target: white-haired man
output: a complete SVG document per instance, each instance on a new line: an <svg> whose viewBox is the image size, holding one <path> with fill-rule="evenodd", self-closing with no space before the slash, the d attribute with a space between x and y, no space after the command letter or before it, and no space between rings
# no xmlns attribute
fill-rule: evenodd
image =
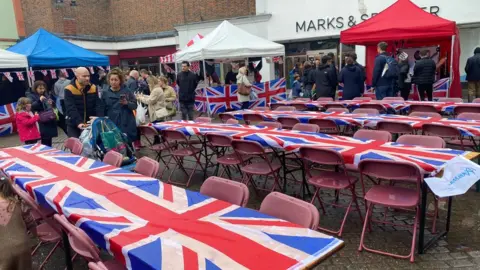
<svg viewBox="0 0 480 270"><path fill-rule="evenodd" d="M138 90L138 84L139 72L136 70L131 70L129 74L129 77L126 83L127 88L133 93L137 92Z"/></svg>

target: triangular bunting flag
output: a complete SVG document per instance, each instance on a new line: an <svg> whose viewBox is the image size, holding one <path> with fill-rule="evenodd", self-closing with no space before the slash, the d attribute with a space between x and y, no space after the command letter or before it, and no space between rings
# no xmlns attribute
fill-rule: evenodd
<svg viewBox="0 0 480 270"><path fill-rule="evenodd" d="M6 78L11 82L13 81L13 77L11 76L10 72L5 72L3 73Z"/></svg>
<svg viewBox="0 0 480 270"><path fill-rule="evenodd" d="M56 74L56 70L54 69L50 69L51 78L54 79L58 78L57 77Z"/></svg>
<svg viewBox="0 0 480 270"><path fill-rule="evenodd" d="M18 76L19 81L24 81L25 79L22 72L16 72L17 78Z"/></svg>

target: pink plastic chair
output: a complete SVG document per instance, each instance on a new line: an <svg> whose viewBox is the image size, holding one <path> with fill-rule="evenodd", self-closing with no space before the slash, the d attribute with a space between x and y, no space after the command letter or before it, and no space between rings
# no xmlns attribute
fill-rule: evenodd
<svg viewBox="0 0 480 270"><path fill-rule="evenodd" d="M356 97L352 100L364 100L369 101L373 99L370 97Z"/></svg>
<svg viewBox="0 0 480 270"><path fill-rule="evenodd" d="M100 257L100 252L96 245L84 231L76 227L69 222L65 216L56 214L55 213L54 218L61 226L67 235L69 239L70 244L73 250L84 258L89 262L95 262L100 268L96 269L104 269L109 270L126 269L122 264L114 260L106 261L102 261Z"/></svg>
<svg viewBox="0 0 480 270"><path fill-rule="evenodd" d="M340 108L342 109L346 107L343 104L339 103L333 103L331 104L326 104L322 106L326 109L324 110L327 110L333 108Z"/></svg>
<svg viewBox="0 0 480 270"><path fill-rule="evenodd" d="M41 264L39 268L40 269L44 268L43 267L49 260L58 247L60 247L61 239L61 231L56 224L52 221L51 217L45 216L46 210L38 205L30 195L19 187L14 184L12 186L15 193L31 208L32 212L41 217L42 223L39 224L35 229L37 233L37 236L40 241L31 253L31 256L34 256L40 247L46 244L54 244L54 245Z"/></svg>
<svg viewBox="0 0 480 270"><path fill-rule="evenodd" d="M123 159L123 155L115 151L112 150L106 153L103 159L103 163L105 163L111 165L115 167L121 167Z"/></svg>
<svg viewBox="0 0 480 270"><path fill-rule="evenodd" d="M244 207L247 205L249 197L249 189L245 184L222 178L213 176L208 178L207 178L200 188L200 192L201 194L237 205Z"/></svg>
<svg viewBox="0 0 480 270"><path fill-rule="evenodd" d="M389 132L392 134L411 134L415 133L413 128L410 124L401 122L389 121L379 121L377 124L377 130L381 130Z"/></svg>
<svg viewBox="0 0 480 270"><path fill-rule="evenodd" d="M295 101L308 102L312 100L309 98L296 98Z"/></svg>
<svg viewBox="0 0 480 270"><path fill-rule="evenodd" d="M480 103L480 98L476 98L471 102L474 103Z"/></svg>
<svg viewBox="0 0 480 270"><path fill-rule="evenodd" d="M197 170L199 166L203 172L204 167L200 159L201 155L202 149L193 145L190 141L182 132L174 130L164 130L163 135L168 144L175 143L178 147L169 149L172 156L176 163L169 176L167 183L171 183L179 185L184 185L188 187L193 176ZM185 183L178 183L172 181L172 177L177 168L183 171L188 177L187 182ZM184 161L185 157L193 157L195 160L195 166L191 169L191 173L188 174L184 165Z"/></svg>
<svg viewBox="0 0 480 270"><path fill-rule="evenodd" d="M366 250L370 252L393 257L406 259L410 258L410 262L414 262L414 256L417 228L420 211L420 187L423 177L418 167L414 164L406 162L392 161L386 161L366 159L359 163L359 168L363 192L367 207L366 216L360 240L359 251ZM364 243L366 228L370 228L370 222L375 222L392 225L392 226L411 227L411 225L402 225L382 220L372 220L371 217L374 205L379 205L386 208L403 209L411 209L416 211L413 225L413 235L412 239L411 250L408 255L404 256L373 249L366 247ZM385 181L404 182L416 184L415 189L403 187L396 185L374 185L365 194L365 188L363 178L366 175L378 178Z"/></svg>
<svg viewBox="0 0 480 270"><path fill-rule="evenodd" d="M239 121L235 119L229 119L224 123L229 124L239 124Z"/></svg>
<svg viewBox="0 0 480 270"><path fill-rule="evenodd" d="M264 214L282 219L309 229L316 230L318 226L320 217L317 208L312 204L278 192L272 192L265 197L261 204L259 211Z"/></svg>
<svg viewBox="0 0 480 270"><path fill-rule="evenodd" d="M148 157L143 157L139 159L138 159L134 169L135 172L149 177L154 178L156 177L158 173L160 168L160 164L156 161Z"/></svg>
<svg viewBox="0 0 480 270"><path fill-rule="evenodd" d="M78 139L75 138L72 149L72 154L77 155L81 155L83 151L83 146L82 142Z"/></svg>
<svg viewBox="0 0 480 270"><path fill-rule="evenodd" d="M233 115L225 113L220 113L219 116L220 120L224 123L226 123L228 120L233 119L235 120L235 117Z"/></svg>
<svg viewBox="0 0 480 270"><path fill-rule="evenodd" d="M282 128L287 129L291 129L297 124L301 122L296 118L292 117L291 117L278 117L277 120L282 126Z"/></svg>
<svg viewBox="0 0 480 270"><path fill-rule="evenodd" d="M216 160L217 166L216 165L215 175L222 177L225 171L230 179L234 180L230 171L230 168L237 168L241 173L240 166L242 162L237 154L231 151L232 149L232 138L229 136L218 134L211 133L207 133L206 136L208 145L212 150L216 156ZM221 166L223 170L219 175L218 172Z"/></svg>
<svg viewBox="0 0 480 270"><path fill-rule="evenodd" d="M372 103L363 103L365 104L360 104L359 108L366 109L375 109L379 111L381 113L386 113L387 111L387 110L384 105L380 104Z"/></svg>
<svg viewBox="0 0 480 270"><path fill-rule="evenodd" d="M438 112L438 111L433 105L427 104L411 104L409 107L410 114L412 112Z"/></svg>
<svg viewBox="0 0 480 270"><path fill-rule="evenodd" d="M236 140L232 140L232 146L235 151L240 159L244 156L248 156L252 158L242 161L241 170L244 174L243 180L242 182L247 185L252 184L256 192L258 192L256 184L253 180L253 176L265 176L265 185L268 177L269 176L273 177L274 181L273 188L269 191L271 192L275 191L277 185L280 191L281 189L280 182L280 177L279 172L281 168L281 164L274 162L270 162L270 161L265 150L258 142L252 141Z"/></svg>
<svg viewBox="0 0 480 270"><path fill-rule="evenodd" d="M470 141L466 140L465 142L460 130L456 129L456 127L430 123L422 125L423 135L432 135L440 137L445 140L447 144L453 145L459 147L464 150L468 147L474 148L474 144Z"/></svg>
<svg viewBox="0 0 480 270"><path fill-rule="evenodd" d="M197 117L195 120L195 122L200 123L210 123L212 122L212 118L208 117Z"/></svg>
<svg viewBox="0 0 480 270"><path fill-rule="evenodd" d="M365 114L374 115L378 115L381 113L376 109L362 108L358 108L353 111L353 114Z"/></svg>
<svg viewBox="0 0 480 270"><path fill-rule="evenodd" d="M454 108L454 115L457 115L463 113L480 113L480 106L474 106L466 104L464 105L459 105L455 107Z"/></svg>
<svg viewBox="0 0 480 270"><path fill-rule="evenodd" d="M309 123L312 124L319 126L320 130L320 133L331 134L339 134L339 129L337 125L334 120L328 119L319 119L311 118L310 120L309 118Z"/></svg>
<svg viewBox="0 0 480 270"><path fill-rule="evenodd" d="M320 97L315 101L326 102L333 102L334 100L333 98L329 97Z"/></svg>
<svg viewBox="0 0 480 270"><path fill-rule="evenodd" d="M161 154L169 151L169 147L173 147L176 145L172 144L168 145L165 141L162 136L154 127L150 126L139 126L140 131L142 136L146 139L149 144L148 149L154 151L156 154L155 161L162 162L165 166L162 171L159 172L159 178L161 179L165 170L169 169L169 165L172 159L171 155L163 155ZM168 161L165 159L168 158Z"/></svg>
<svg viewBox="0 0 480 270"><path fill-rule="evenodd" d="M342 112L349 113L349 110L346 108L330 108L325 111L327 112Z"/></svg>
<svg viewBox="0 0 480 270"><path fill-rule="evenodd" d="M293 106L277 106L279 107L275 108L275 111L294 111L297 109Z"/></svg>
<svg viewBox="0 0 480 270"><path fill-rule="evenodd" d="M277 108L281 106L286 106L281 104L276 103L272 103L271 105L270 103L270 110L276 110Z"/></svg>
<svg viewBox="0 0 480 270"><path fill-rule="evenodd" d="M308 109L307 105L303 104L299 104L295 103L291 105L291 106L295 107L295 110L298 111L307 111Z"/></svg>
<svg viewBox="0 0 480 270"><path fill-rule="evenodd" d="M356 177L348 175L343 158L339 153L333 150L329 149L310 147L301 147L299 151L301 157L304 161L304 168L307 178L308 183L316 189L311 201L312 205L316 199L317 199L325 215L324 203L329 204L335 207L347 208L345 214L339 229L335 231L327 228L319 227L318 229L337 235L341 237L348 215L352 209L351 210L352 204L354 204L361 220L363 220L358 203L355 189L355 185L358 180ZM320 189L328 189L333 190L338 194L343 190L349 190L351 194L351 202L346 206L335 203L325 203L320 197ZM316 165L336 166L334 167L339 171L326 171L311 168Z"/></svg>
<svg viewBox="0 0 480 270"><path fill-rule="evenodd" d="M463 99L461 98L440 98L439 97L438 102L448 102L463 103Z"/></svg>
<svg viewBox="0 0 480 270"><path fill-rule="evenodd" d="M467 113L461 113L456 117L457 119L474 120L479 120L480 122L480 114L476 113L471 113L465 112Z"/></svg>
<svg viewBox="0 0 480 270"><path fill-rule="evenodd" d="M402 144L411 145L415 145L427 148L444 148L446 147L446 143L442 138L437 136L415 135L403 135L398 138L396 142Z"/></svg>
<svg viewBox="0 0 480 270"><path fill-rule="evenodd" d="M419 111L415 112L411 112L409 115L409 116L414 117L429 117L438 118L442 118L442 117L439 113L435 112L422 112Z"/></svg>
<svg viewBox="0 0 480 270"><path fill-rule="evenodd" d="M68 151L72 152L74 144L75 144L75 140L78 138L71 137L69 138L65 141L63 146L63 150L70 150Z"/></svg>
<svg viewBox="0 0 480 270"><path fill-rule="evenodd" d="M263 111L268 111L271 109L268 107L260 107L256 106L258 107L253 108L254 110Z"/></svg>
<svg viewBox="0 0 480 270"><path fill-rule="evenodd" d="M396 96L398 97L385 97L381 100L386 101L404 101L404 98L402 97Z"/></svg>
<svg viewBox="0 0 480 270"><path fill-rule="evenodd" d="M292 130L305 132L309 132L318 133L320 132L320 128L318 125L312 124L298 123L293 126Z"/></svg>
<svg viewBox="0 0 480 270"><path fill-rule="evenodd" d="M243 117L244 120L247 125L252 125L256 123L264 121L264 119L262 115L256 114L244 114Z"/></svg>
<svg viewBox="0 0 480 270"><path fill-rule="evenodd" d="M367 140L375 140L379 141L390 142L392 141L392 137L391 133L386 131L381 130L377 130L359 129L353 136L353 138Z"/></svg>
<svg viewBox="0 0 480 270"><path fill-rule="evenodd" d="M278 122L263 121L256 124L259 126L263 126L273 128L282 129L282 124Z"/></svg>

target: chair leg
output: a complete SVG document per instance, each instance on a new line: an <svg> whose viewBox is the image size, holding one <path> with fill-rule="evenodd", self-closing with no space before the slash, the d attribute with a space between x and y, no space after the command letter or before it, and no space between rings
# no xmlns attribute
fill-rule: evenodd
<svg viewBox="0 0 480 270"><path fill-rule="evenodd" d="M418 206L416 208L416 213L414 223L413 233L412 240L412 244L410 256L410 262L412 263L414 262L415 248L416 240L416 236L418 225L418 221L420 213L420 210Z"/></svg>
<svg viewBox="0 0 480 270"><path fill-rule="evenodd" d="M320 189L318 188L316 188L315 192L312 197L311 203L314 204L314 201L316 197L318 201L323 212L323 214L326 214L326 210L325 209L322 201L319 194Z"/></svg>
<svg viewBox="0 0 480 270"><path fill-rule="evenodd" d="M354 185L351 189L352 193L352 200L354 201L356 209L359 215L361 221L363 224L363 219L360 209L358 202L358 198L355 192L355 188Z"/></svg>
<svg viewBox="0 0 480 270"><path fill-rule="evenodd" d="M366 204L368 204L367 208L366 217L365 215L364 225L363 227L360 241L358 251L362 251L364 246L364 241L366 229L368 225L369 225L371 212L372 212L373 204L369 203Z"/></svg>
<svg viewBox="0 0 480 270"><path fill-rule="evenodd" d="M353 203L353 198L352 200L349 204L347 208L343 219L338 233L338 235L340 238L343 232L343 229L347 219L349 213L352 205Z"/></svg>
<svg viewBox="0 0 480 270"><path fill-rule="evenodd" d="M432 234L436 234L436 222L438 217L439 207L439 202L438 198L434 195L434 211L432 225Z"/></svg>
<svg viewBox="0 0 480 270"><path fill-rule="evenodd" d="M45 259L40 266L39 269L43 269L44 266L48 261L58 247L60 245L61 241L57 241L55 245L51 251L49 253Z"/></svg>

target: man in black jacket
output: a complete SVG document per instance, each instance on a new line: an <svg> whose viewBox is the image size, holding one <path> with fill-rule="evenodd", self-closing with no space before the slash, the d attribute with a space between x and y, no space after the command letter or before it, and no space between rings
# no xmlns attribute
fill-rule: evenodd
<svg viewBox="0 0 480 270"><path fill-rule="evenodd" d="M417 86L421 101L424 101L425 97L425 92L426 92L428 100L431 101L433 100L433 84L435 80L436 64L434 60L430 59L428 50L421 50L420 55L421 59L416 62L414 67L413 84L414 82Z"/></svg>
<svg viewBox="0 0 480 270"><path fill-rule="evenodd" d="M90 83L90 72L84 67L80 67L75 70L76 79L66 86L64 96L65 94L64 102L65 102L67 129L68 136L78 138L83 130L86 126L91 117L99 116L100 117L104 116L104 111L102 102L100 101L96 86Z"/></svg>
<svg viewBox="0 0 480 270"><path fill-rule="evenodd" d="M334 90L332 93L332 98L335 100L337 85L338 87L338 72L336 64L336 58L334 53L331 52L327 54L331 59L331 61L330 68L332 69L331 73L334 77L331 79L335 82L336 82L334 86ZM341 63L340 64L341 66Z"/></svg>
<svg viewBox="0 0 480 270"><path fill-rule="evenodd" d="M477 47L474 51L474 56L468 58L465 68L466 75L466 79L468 82L468 89L469 97L468 97L470 102L474 100L472 99L479 98L480 98L480 47Z"/></svg>
<svg viewBox="0 0 480 270"><path fill-rule="evenodd" d="M332 60L330 56L327 55L322 57L321 61L321 65L315 70L314 74L316 94L314 98L315 100L320 97L330 97L335 96L336 87L338 82L337 79L336 70L331 68Z"/></svg>
<svg viewBox="0 0 480 270"><path fill-rule="evenodd" d="M304 62L304 70L303 74L302 81L304 87L303 92L303 97L306 98L311 98L312 96L312 91L314 83L314 78L313 73L314 75L314 69L309 61Z"/></svg>
<svg viewBox="0 0 480 270"><path fill-rule="evenodd" d="M386 42L380 42L377 46L377 52L379 53L375 59L372 82L372 87L375 91L376 97L377 100L381 100L385 97L390 97L394 95L393 86L394 82L394 78L390 78L384 75L384 70L387 64L387 60L390 56L386 52L388 45Z"/></svg>
<svg viewBox="0 0 480 270"><path fill-rule="evenodd" d="M177 76L177 84L179 88L179 98L180 108L182 115L182 120L189 120L194 121L194 111L195 95L195 91L198 85L199 81L198 76L194 73L190 71L190 63L186 61L182 61L182 71Z"/></svg>

